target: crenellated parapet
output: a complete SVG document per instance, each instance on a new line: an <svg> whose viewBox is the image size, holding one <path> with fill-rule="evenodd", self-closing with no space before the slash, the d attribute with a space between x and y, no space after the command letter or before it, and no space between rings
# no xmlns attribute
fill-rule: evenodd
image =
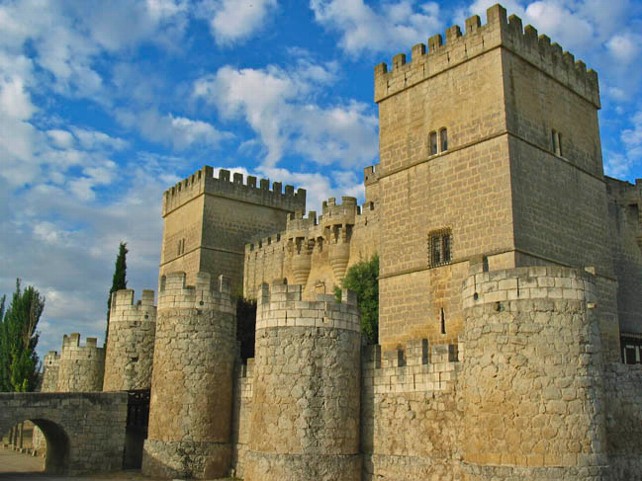
<svg viewBox="0 0 642 481"><path fill-rule="evenodd" d="M324 202L319 217L316 211L310 211L306 216L300 211L290 214L287 219L286 229L282 232L255 240L245 246L244 292L247 297L255 298L260 284L277 280L303 285L309 299L320 293L330 293L334 285L339 285L351 263L368 260L377 252L378 245L377 226L378 216L374 199L359 207L355 197L343 196L339 202L333 197Z"/></svg>
<svg viewBox="0 0 642 481"><path fill-rule="evenodd" d="M141 299L135 302L135 294L133 290L119 290L112 295L112 299L108 329L108 340L106 349L105 373L103 391L111 391L149 389L151 385L151 381L157 310L154 301L154 290L144 290Z"/></svg>
<svg viewBox="0 0 642 481"><path fill-rule="evenodd" d="M57 392L83 392L102 391L103 382L105 356L104 348L97 346L97 339L91 336L86 339L85 345L81 345L81 337L79 333L73 333L69 335L64 335L60 357L57 388Z"/></svg>
<svg viewBox="0 0 642 481"><path fill-rule="evenodd" d="M231 300L231 292L229 280L223 276L213 280L209 273L201 272L197 273L194 285L186 285L186 275L182 272L173 272L162 277L159 295L158 309L175 308L216 309L226 313L235 313Z"/></svg>
<svg viewBox="0 0 642 481"><path fill-rule="evenodd" d="M335 328L360 332L359 316L356 306L356 296L352 291L342 290L342 302L338 302L334 295L319 295L315 301L303 301L303 286L294 284L288 285L274 283L271 287L266 284L262 285L257 301L257 309L256 330L280 327Z"/></svg>
<svg viewBox="0 0 642 481"><path fill-rule="evenodd" d="M406 62L406 55L401 53L393 57L390 71L385 63L375 66L375 101L379 102L390 96L463 63L479 55L500 47L506 48L543 71L597 107L600 108L599 90L597 73L591 69L587 70L585 63L581 61L576 61L573 55L565 51L556 43L551 44L550 38L545 35L539 35L536 29L529 25L523 28L521 19L514 15L507 18L506 10L501 5L494 5L487 10L487 23L483 26L478 15L466 19L464 34L459 26L453 26L447 29L445 43L441 34L430 37L427 46L421 43L413 47L410 62Z"/></svg>
<svg viewBox="0 0 642 481"><path fill-rule="evenodd" d="M364 389L375 395L390 393L432 392L453 391L460 363L463 359L463 344L449 344L431 345L427 339L415 339L407 342L404 348L382 352L380 345L368 346L364 349L362 363Z"/></svg>
<svg viewBox="0 0 642 481"><path fill-rule="evenodd" d="M287 185L283 189L283 184L275 181L270 189L270 179L258 179L254 176L248 176L245 180L243 175L239 173L231 174L230 170L220 169L217 176L214 175L214 168L206 166L169 189L165 191L163 198L163 216L200 195L207 194L258 205L271 207L288 211L305 210L306 190L301 188L295 190L293 186Z"/></svg>

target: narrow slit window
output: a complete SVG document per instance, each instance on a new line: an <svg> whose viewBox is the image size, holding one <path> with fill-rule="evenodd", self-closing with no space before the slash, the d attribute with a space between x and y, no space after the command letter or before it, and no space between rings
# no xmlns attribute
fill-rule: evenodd
<svg viewBox="0 0 642 481"><path fill-rule="evenodd" d="M440 136L439 134L441 146L441 152L447 151L448 149L448 138L447 129L443 127L440 131Z"/></svg>
<svg viewBox="0 0 642 481"><path fill-rule="evenodd" d="M436 155L438 152L438 150L437 133L433 131L429 135L429 141L430 155Z"/></svg>
<svg viewBox="0 0 642 481"><path fill-rule="evenodd" d="M563 156L562 149L562 138L561 133L553 129L551 134L552 140L552 149L553 153L559 156Z"/></svg>

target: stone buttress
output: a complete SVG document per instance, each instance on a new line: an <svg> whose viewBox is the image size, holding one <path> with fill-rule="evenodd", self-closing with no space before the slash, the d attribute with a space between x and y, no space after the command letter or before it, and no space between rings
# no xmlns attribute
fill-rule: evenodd
<svg viewBox="0 0 642 481"><path fill-rule="evenodd" d="M271 290L264 284L259 294L257 313L253 395L248 457L244 480L249 481L360 481L361 457L359 453L360 381L360 328L355 296L345 290L342 297L348 301L340 303L332 296L319 296L317 301L302 301L302 286L273 284Z"/></svg>
<svg viewBox="0 0 642 481"><path fill-rule="evenodd" d="M144 290L141 300L134 304L134 290L119 290L113 294L110 313L108 342L106 348L105 374L103 387L103 391L137 390L150 389L156 324L156 307L154 303L154 291Z"/></svg>
<svg viewBox="0 0 642 481"><path fill-rule="evenodd" d="M104 349L97 347L97 338L88 337L84 346L80 346L80 333L73 333L69 335L64 335L58 370L57 392L93 392L102 390L105 363Z"/></svg>
<svg viewBox="0 0 642 481"><path fill-rule="evenodd" d="M463 335L466 351L459 386L460 401L464 416L461 440L463 481L527 479L537 481L595 481L605 479L606 444L604 388L602 375L604 366L601 350L599 327L595 306L596 290L594 277L582 271L558 267L533 267L481 273L469 277L464 284L465 329Z"/></svg>
<svg viewBox="0 0 642 481"><path fill-rule="evenodd" d="M231 468L231 426L234 366L236 351L236 330L235 309L230 298L229 285L222 276L216 281L211 281L208 273L197 273L195 286L185 287L185 273L169 273L162 278L159 296L150 409L149 436L145 443L142 470L147 475L169 477L217 478L226 476Z"/></svg>

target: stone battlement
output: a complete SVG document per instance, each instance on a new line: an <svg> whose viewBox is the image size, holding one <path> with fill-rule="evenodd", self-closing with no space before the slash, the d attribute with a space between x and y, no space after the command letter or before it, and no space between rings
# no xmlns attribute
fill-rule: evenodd
<svg viewBox="0 0 642 481"><path fill-rule="evenodd" d="M212 280L209 273L201 272L197 273L195 285L191 286L186 286L186 274L182 272L171 272L161 278L158 306L159 310L167 308L194 308L199 309L212 308L227 312L235 312L231 300L231 289L229 281L225 276L221 275L216 280Z"/></svg>
<svg viewBox="0 0 642 481"><path fill-rule="evenodd" d="M466 32L463 36L459 26L453 26L446 30L446 45L441 34L430 37L428 41L428 51L423 43L415 45L412 49L410 64L406 62L406 54L400 53L393 57L391 72L385 62L375 66L375 101L379 102L409 87L480 55L501 46L511 51L555 79L600 109L599 89L597 73L593 69L587 70L584 62L575 60L573 55L562 50L561 46L556 43L551 44L551 39L545 35L538 36L537 30L529 25L522 29L522 20L514 14L507 19L505 9L499 5L494 5L487 10L487 24L481 25L480 17L476 15L467 19L465 23Z"/></svg>
<svg viewBox="0 0 642 481"><path fill-rule="evenodd" d="M570 300L585 301L589 307L595 307L596 291L594 280L590 274L579 270L553 266L528 267L482 273L471 276L464 283L462 294L464 308L486 304L520 300L537 299ZM502 305L502 310L511 307Z"/></svg>
<svg viewBox="0 0 642 481"><path fill-rule="evenodd" d="M316 301L303 301L303 285L286 285L275 283L270 286L263 284L259 293L257 303L257 311L256 330L279 327L307 327L343 329L360 332L360 326L356 294L350 291L342 290L342 301L338 303L334 295L318 295Z"/></svg>
<svg viewBox="0 0 642 481"><path fill-rule="evenodd" d="M406 348L389 351L382 353L380 345L368 346L363 350L363 362L364 384L376 394L400 392L429 392L449 390L453 387L462 353L463 345L449 345L443 344L430 346L427 339L419 339L407 342Z"/></svg>
<svg viewBox="0 0 642 481"><path fill-rule="evenodd" d="M305 189L300 188L295 191L294 186L286 185L284 191L282 183L274 182L270 190L270 179L260 179L258 185L256 176L248 176L245 182L242 174L235 173L230 177L231 171L224 169L220 169L216 178L214 174L214 169L210 166L206 166L164 192L162 212L164 216L193 199L203 194L219 196L252 204L263 205L290 211L305 210L306 194Z"/></svg>
<svg viewBox="0 0 642 481"><path fill-rule="evenodd" d="M142 307L149 307L154 305L155 294L153 290L143 290L142 297L134 304L135 291L130 289L124 289L115 292L112 297L112 309L123 308L128 308L139 309Z"/></svg>
<svg viewBox="0 0 642 481"><path fill-rule="evenodd" d="M79 333L71 333L71 334L63 336L62 353L63 358L66 352L75 351L77 347L79 351L80 349L88 353L92 350L98 349L102 351L102 348L97 348L97 338L93 337L87 337L84 346L80 346L81 336Z"/></svg>

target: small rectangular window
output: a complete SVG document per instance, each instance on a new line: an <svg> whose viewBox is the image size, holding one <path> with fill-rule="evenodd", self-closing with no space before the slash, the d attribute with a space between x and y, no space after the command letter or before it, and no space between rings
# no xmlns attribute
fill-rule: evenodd
<svg viewBox="0 0 642 481"><path fill-rule="evenodd" d="M444 152L448 150L448 142L447 129L443 127L440 131L440 133L441 151Z"/></svg>
<svg viewBox="0 0 642 481"><path fill-rule="evenodd" d="M435 155L438 153L438 149L437 134L436 132L431 132L429 135L429 141L430 155Z"/></svg>
<svg viewBox="0 0 642 481"><path fill-rule="evenodd" d="M450 229L443 229L429 233L428 244L429 256L428 254L429 263L429 267L436 267L450 263L452 259L452 233Z"/></svg>

